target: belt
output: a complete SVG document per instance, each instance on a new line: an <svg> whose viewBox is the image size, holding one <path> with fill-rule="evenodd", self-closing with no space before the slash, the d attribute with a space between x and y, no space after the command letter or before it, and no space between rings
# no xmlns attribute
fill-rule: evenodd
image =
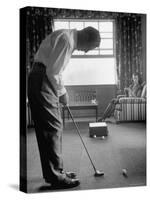
<svg viewBox="0 0 150 200"><path fill-rule="evenodd" d="M44 72L45 74L46 70L46 67L43 63L39 62L34 62L33 66L32 67L31 72L41 72L39 73Z"/></svg>
<svg viewBox="0 0 150 200"><path fill-rule="evenodd" d="M39 62L34 62L34 63L31 70L31 74L34 73L40 74L38 73L42 74L42 73L46 75L46 78L49 85L55 95L57 96L57 92L54 87L52 83L51 83L46 74L46 67L43 63Z"/></svg>

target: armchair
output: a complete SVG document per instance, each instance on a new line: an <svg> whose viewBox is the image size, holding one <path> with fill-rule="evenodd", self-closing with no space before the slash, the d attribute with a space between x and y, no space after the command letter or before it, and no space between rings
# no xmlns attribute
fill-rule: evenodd
<svg viewBox="0 0 150 200"><path fill-rule="evenodd" d="M146 85L144 85L143 88L142 92L141 97L121 97L119 98L119 102L116 106L115 110L114 115L116 122L134 121L145 121L146 119Z"/></svg>

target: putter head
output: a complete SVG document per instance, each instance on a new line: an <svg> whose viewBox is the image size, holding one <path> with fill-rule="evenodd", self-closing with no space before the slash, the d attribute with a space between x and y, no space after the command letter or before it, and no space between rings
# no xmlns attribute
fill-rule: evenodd
<svg viewBox="0 0 150 200"><path fill-rule="evenodd" d="M104 172L102 171L96 170L94 176L97 177L105 175L104 174Z"/></svg>

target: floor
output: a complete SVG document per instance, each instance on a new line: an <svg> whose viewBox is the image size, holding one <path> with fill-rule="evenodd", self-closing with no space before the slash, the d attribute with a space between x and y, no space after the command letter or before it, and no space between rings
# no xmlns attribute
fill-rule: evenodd
<svg viewBox="0 0 150 200"><path fill-rule="evenodd" d="M109 133L105 139L97 138L89 138L89 121L83 120L77 121L82 137L86 145L90 155L95 165L97 170L103 170L105 174L103 177L95 177L93 168L90 162L79 138L72 122L68 121L65 125L63 137L63 154L64 166L65 170L70 170L76 172L81 183L81 185L71 190L82 190L93 189L110 188L123 187L138 186L142 186L146 185L146 127L144 123L124 123L116 124L113 122L108 121L107 124ZM34 129L29 129L27 139L27 164L28 186L28 192L47 192L52 191L49 186L45 184L44 180L42 178L42 174L37 144ZM122 169L127 169L127 176L123 176Z"/></svg>

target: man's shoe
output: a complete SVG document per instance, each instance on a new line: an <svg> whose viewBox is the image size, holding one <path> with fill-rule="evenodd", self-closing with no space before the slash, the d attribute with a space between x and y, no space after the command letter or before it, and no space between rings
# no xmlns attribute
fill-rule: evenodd
<svg viewBox="0 0 150 200"><path fill-rule="evenodd" d="M70 172L66 171L68 172L64 171L61 171L61 173L66 175L67 177L73 179L77 177L75 176L77 176L75 172Z"/></svg>
<svg viewBox="0 0 150 200"><path fill-rule="evenodd" d="M52 189L67 189L75 187L79 185L80 183L79 179L73 179L66 177L65 179L54 182L51 183L51 184Z"/></svg>

